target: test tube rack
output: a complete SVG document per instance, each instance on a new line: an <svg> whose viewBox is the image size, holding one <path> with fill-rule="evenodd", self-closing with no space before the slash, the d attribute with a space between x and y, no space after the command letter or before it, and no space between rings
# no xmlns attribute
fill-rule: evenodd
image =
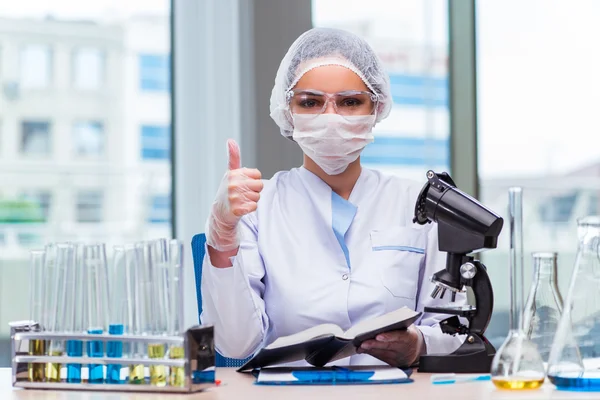
<svg viewBox="0 0 600 400"><path fill-rule="evenodd" d="M215 385L215 364L214 331L212 326L196 326L189 328L182 336L153 336L92 334L51 333L39 331L39 325L30 321L10 322L12 371L12 379L13 387L32 389L106 391L129 392L178 393L199 392ZM81 364L85 369L87 364L102 365L114 364L123 366L143 364L148 367L154 365L173 367L185 367L185 383L181 386L155 386L150 384L146 376L146 384L122 383L115 384L101 383L88 383L85 379L80 383L70 383L63 379L58 382L34 382L29 379L28 365L39 363ZM84 343L90 341L117 342L133 344L138 343L149 344L184 345L184 358L174 359L129 358L89 357L29 355L29 340L60 341L76 340Z"/></svg>

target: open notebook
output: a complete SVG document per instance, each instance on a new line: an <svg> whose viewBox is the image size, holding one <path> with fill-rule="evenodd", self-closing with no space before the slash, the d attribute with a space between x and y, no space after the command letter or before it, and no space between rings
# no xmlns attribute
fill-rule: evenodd
<svg viewBox="0 0 600 400"><path fill-rule="evenodd" d="M362 342L375 338L378 334L390 331L406 329L418 319L421 314L404 307L380 316L360 322L346 331L334 324L324 324L313 327L292 335L278 338L274 342L257 352L248 362L238 369L238 371L248 371L258 368L303 360L314 366L321 367L328 363L356 354L356 348L360 346Z"/></svg>

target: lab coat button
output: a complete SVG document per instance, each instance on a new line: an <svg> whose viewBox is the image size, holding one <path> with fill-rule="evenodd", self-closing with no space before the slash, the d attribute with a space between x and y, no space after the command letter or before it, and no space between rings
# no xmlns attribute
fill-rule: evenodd
<svg viewBox="0 0 600 400"><path fill-rule="evenodd" d="M347 280L348 278L348 274L343 274L342 277L343 280Z"/></svg>

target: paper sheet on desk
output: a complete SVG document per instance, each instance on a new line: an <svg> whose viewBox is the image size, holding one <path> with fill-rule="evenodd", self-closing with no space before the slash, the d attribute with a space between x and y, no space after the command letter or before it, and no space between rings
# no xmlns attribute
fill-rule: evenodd
<svg viewBox="0 0 600 400"><path fill-rule="evenodd" d="M378 384L407 383L412 382L407 372L397 368L381 366L370 366L368 367L338 368L339 367L325 368L266 368L260 370L256 383L264 385L323 385Z"/></svg>

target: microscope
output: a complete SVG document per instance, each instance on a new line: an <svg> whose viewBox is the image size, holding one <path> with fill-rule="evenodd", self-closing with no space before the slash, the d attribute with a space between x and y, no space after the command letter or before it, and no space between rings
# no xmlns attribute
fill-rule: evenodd
<svg viewBox="0 0 600 400"><path fill-rule="evenodd" d="M447 253L446 266L431 277L432 282L437 285L430 296L443 298L448 290L454 302L457 293L466 291L466 287L471 287L475 301L475 305L439 307L424 307L425 312L446 314L454 316L440 322L440 327L444 333L452 335L466 335L466 339L458 349L450 354L430 354L421 356L419 364L419 372L486 373L490 371L491 363L496 351L484 335L493 311L493 290L485 266L470 254L497 247L497 241L503 225L503 219L470 196L456 188L455 183L447 173L436 173L428 170L427 177L428 181L419 194L416 204L413 222L423 225L433 221L437 223L439 250ZM460 316L468 320L468 325L461 324Z"/></svg>

